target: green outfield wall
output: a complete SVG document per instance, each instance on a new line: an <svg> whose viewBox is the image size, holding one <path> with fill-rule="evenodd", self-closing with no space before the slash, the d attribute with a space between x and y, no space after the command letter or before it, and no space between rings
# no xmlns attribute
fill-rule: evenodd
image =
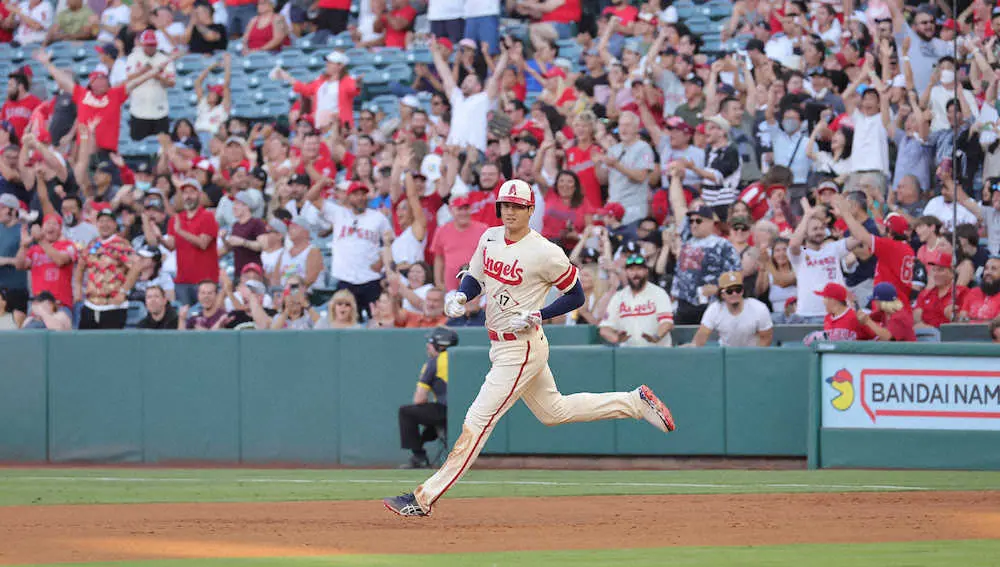
<svg viewBox="0 0 1000 567"><path fill-rule="evenodd" d="M233 463L291 463L360 466L395 465L407 457L399 447L397 407L410 402L425 354L425 330L210 332L20 332L0 336L0 462ZM994 431L977 431L973 434L825 429L820 422L823 354L790 341L783 348L619 349L599 345L594 327L546 327L551 349L549 363L561 392L630 390L646 382L671 405L679 430L666 436L640 421L626 420L547 427L542 424L519 402L499 424L484 450L484 454L513 454L809 457L813 466L886 466L885 443L900 453L900 466L945 466L957 462L971 468L993 467L997 456L960 459L974 447L997 446ZM449 439L456 440L467 405L473 400L489 367L488 341L482 329L459 329L461 346L450 350ZM904 354L968 352L1000 354L995 346L969 345L914 345ZM921 450L929 445L941 446L936 458L922 459Z"/></svg>

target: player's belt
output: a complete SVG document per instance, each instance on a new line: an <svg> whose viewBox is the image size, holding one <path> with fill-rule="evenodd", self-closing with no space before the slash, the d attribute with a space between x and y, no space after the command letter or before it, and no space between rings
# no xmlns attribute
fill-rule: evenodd
<svg viewBox="0 0 1000 567"><path fill-rule="evenodd" d="M520 340L515 333L507 332L499 333L493 330L488 330L488 335L491 341L509 341Z"/></svg>

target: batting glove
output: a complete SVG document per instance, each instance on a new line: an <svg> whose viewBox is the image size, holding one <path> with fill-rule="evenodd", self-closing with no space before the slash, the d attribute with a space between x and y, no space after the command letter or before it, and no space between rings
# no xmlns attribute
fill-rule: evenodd
<svg viewBox="0 0 1000 567"><path fill-rule="evenodd" d="M465 317L465 305L467 301L467 296L461 292L455 292L446 302L444 312L450 318Z"/></svg>
<svg viewBox="0 0 1000 567"><path fill-rule="evenodd" d="M510 323L510 331L514 332L518 332L533 328L541 323L542 320L540 311L523 312L515 316Z"/></svg>

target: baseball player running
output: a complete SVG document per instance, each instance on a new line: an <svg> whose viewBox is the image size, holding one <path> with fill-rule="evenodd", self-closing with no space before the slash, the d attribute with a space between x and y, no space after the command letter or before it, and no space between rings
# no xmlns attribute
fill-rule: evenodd
<svg viewBox="0 0 1000 567"><path fill-rule="evenodd" d="M529 228L528 223L534 208L532 188L522 180L509 180L499 188L495 212L504 225L488 229L482 236L458 290L446 304L445 311L449 317L462 316L466 302L484 293L486 297L486 325L492 344L490 354L492 367L465 418L461 434L443 466L412 493L384 499L385 507L400 516L428 516L437 500L461 478L475 460L497 421L521 398L537 418L546 425L623 418L644 419L665 433L676 427L668 409L645 384L632 392L560 394L547 363L549 348L540 324L544 320L559 316L580 307L586 298L577 278L577 271L560 248ZM552 285L564 294L548 305L541 306Z"/></svg>

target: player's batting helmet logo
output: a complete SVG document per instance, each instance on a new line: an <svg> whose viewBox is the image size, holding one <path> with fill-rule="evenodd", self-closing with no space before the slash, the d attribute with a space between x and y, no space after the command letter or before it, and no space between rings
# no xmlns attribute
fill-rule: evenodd
<svg viewBox="0 0 1000 567"><path fill-rule="evenodd" d="M514 179L505 182L500 188L498 192L498 198L496 202L496 214L499 219L500 215L500 203L505 202L509 202L525 206L534 206L534 195L531 187L527 182L520 180Z"/></svg>

